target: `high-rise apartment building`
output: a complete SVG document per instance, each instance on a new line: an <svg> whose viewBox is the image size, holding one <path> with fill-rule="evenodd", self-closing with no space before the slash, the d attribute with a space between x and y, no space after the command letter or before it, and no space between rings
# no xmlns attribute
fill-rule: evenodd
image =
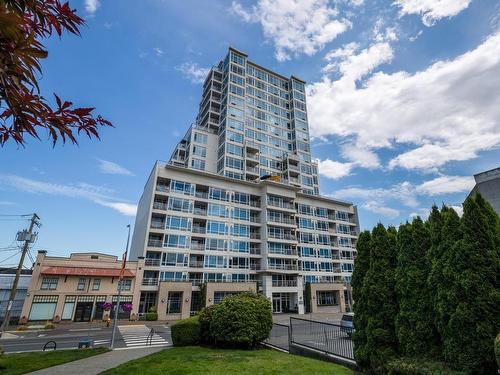
<svg viewBox="0 0 500 375"><path fill-rule="evenodd" d="M196 120L179 143L168 163L156 162L139 203L131 250L132 259L144 257L144 270L141 284L139 313L146 313L151 306L157 306L160 318L185 317L202 306L217 303L225 296L249 290L263 292L272 302L274 312L343 311L350 301L345 284L350 282L359 225L356 207L350 203L320 196L316 164L311 159L303 80L294 77L286 78L249 61L246 54L230 48L226 58L210 71L204 85L200 110ZM272 179L263 176L280 176Z"/></svg>
<svg viewBox="0 0 500 375"><path fill-rule="evenodd" d="M244 181L253 181L264 175L279 176L283 182L300 187L302 192L313 195L319 195L318 173L317 164L311 159L305 91L305 82L294 76L287 78L251 62L245 54L231 48L223 61L212 68L205 81L198 115L194 124L179 143L170 159L171 163L209 172Z"/></svg>

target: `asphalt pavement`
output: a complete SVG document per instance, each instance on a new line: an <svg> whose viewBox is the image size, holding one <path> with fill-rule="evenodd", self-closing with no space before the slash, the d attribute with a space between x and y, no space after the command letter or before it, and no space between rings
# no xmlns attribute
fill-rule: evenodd
<svg viewBox="0 0 500 375"><path fill-rule="evenodd" d="M47 345L47 350L53 349L53 343L46 344L50 341L56 342L56 349L77 349L80 341L88 339L92 340L94 347L103 346L109 347L112 333L111 327L98 327L70 326L51 330L27 331L10 331L8 337L0 338L0 345L6 353L24 352L31 351L42 351L45 344ZM139 322L136 324L118 325L116 331L114 348L118 349L124 349L171 346L172 343L169 326L164 325ZM155 333L151 336L149 336L152 327ZM12 339L12 335L18 336Z"/></svg>

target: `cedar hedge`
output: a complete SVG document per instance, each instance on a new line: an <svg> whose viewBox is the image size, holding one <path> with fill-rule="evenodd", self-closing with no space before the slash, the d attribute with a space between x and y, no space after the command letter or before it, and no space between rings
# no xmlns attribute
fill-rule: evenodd
<svg viewBox="0 0 500 375"><path fill-rule="evenodd" d="M189 318L181 320L172 325L171 330L172 339L174 346L185 346L198 345L200 342L200 324L198 316L194 316Z"/></svg>

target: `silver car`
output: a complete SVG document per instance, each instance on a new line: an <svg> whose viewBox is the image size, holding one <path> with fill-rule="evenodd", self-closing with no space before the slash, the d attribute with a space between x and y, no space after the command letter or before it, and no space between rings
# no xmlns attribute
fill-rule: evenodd
<svg viewBox="0 0 500 375"><path fill-rule="evenodd" d="M354 313L347 313L343 314L340 322L341 332L347 333L346 334L350 337L351 337L353 332L355 331L353 323Z"/></svg>

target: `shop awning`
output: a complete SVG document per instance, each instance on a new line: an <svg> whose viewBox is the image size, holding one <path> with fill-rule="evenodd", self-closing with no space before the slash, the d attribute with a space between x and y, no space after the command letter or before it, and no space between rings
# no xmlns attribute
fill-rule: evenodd
<svg viewBox="0 0 500 375"><path fill-rule="evenodd" d="M106 277L119 277L120 273L120 269L113 268L101 268L79 267L48 266L42 269L41 273L47 275L57 275L80 276L93 276L97 277L101 276ZM124 273L124 277L134 277L135 275L131 270L126 269Z"/></svg>

